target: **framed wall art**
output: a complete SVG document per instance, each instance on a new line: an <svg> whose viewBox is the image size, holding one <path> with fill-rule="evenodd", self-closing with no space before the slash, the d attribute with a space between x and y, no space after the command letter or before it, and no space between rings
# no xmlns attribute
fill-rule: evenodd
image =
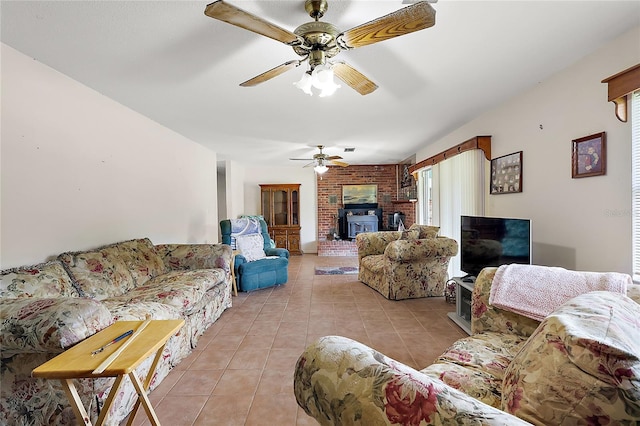
<svg viewBox="0 0 640 426"><path fill-rule="evenodd" d="M523 153L524 152L520 151L497 158L491 160L491 171L490 194L502 194L522 192L522 175Z"/></svg>
<svg viewBox="0 0 640 426"><path fill-rule="evenodd" d="M602 132L580 138L572 141L572 178L578 178L601 175L604 175L606 171L606 133Z"/></svg>
<svg viewBox="0 0 640 426"><path fill-rule="evenodd" d="M343 199L343 205L350 204L372 204L377 203L377 184L364 184L362 185L342 185Z"/></svg>

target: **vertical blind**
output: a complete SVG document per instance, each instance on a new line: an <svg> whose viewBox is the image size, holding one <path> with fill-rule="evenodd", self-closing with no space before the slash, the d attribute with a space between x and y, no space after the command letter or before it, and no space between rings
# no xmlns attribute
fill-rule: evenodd
<svg viewBox="0 0 640 426"><path fill-rule="evenodd" d="M640 90L635 92L630 96L631 100L632 118L631 117L632 127L632 210L631 212L633 231L633 277L634 281L640 281Z"/></svg>
<svg viewBox="0 0 640 426"><path fill-rule="evenodd" d="M436 207L434 202L434 210L439 210L439 218L440 234L454 239L461 242L460 221L461 215L484 215L485 184L484 171L486 166L483 152L479 150L468 151L439 163L438 173L439 189L439 196ZM450 261L450 275L461 276L460 263L460 253Z"/></svg>

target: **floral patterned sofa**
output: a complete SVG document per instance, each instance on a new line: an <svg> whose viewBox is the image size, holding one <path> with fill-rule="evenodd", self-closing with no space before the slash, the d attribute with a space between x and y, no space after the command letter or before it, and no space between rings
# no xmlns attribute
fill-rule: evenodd
<svg viewBox="0 0 640 426"><path fill-rule="evenodd" d="M1 352L0 391L0 425L59 425L74 424L75 417L59 381L31 378L31 371L39 365L118 320L143 320L149 315L154 319L185 319L185 326L168 341L151 383L151 389L155 388L174 366L187 356L196 345L199 337L231 304L231 247L221 244L175 244L154 246L147 238L120 242L93 250L60 254L57 259L42 264L0 271L0 344ZM80 379L75 383L85 407L95 423L114 378ZM120 389L107 420L110 425L118 425L130 412L136 399L135 390L127 380ZM138 368L139 377L146 377L151 364L151 357Z"/></svg>
<svg viewBox="0 0 640 426"><path fill-rule="evenodd" d="M458 253L458 243L453 239L437 236L439 227L413 224L407 231L385 231L362 233L355 236L358 250L359 268L358 278L362 282L379 292L386 298L392 300L438 296L443 296L448 274L447 270L450 258Z"/></svg>
<svg viewBox="0 0 640 426"><path fill-rule="evenodd" d="M600 291L581 294L562 305L540 322L489 305L489 291L496 268L486 268L478 276L472 298L472 335L457 341L430 366L418 371L391 359L360 343L338 336L323 337L308 347L298 360L294 381L294 390L298 404L322 425L517 425L521 424L552 425L638 425L640 421L640 286L629 284L626 295Z"/></svg>

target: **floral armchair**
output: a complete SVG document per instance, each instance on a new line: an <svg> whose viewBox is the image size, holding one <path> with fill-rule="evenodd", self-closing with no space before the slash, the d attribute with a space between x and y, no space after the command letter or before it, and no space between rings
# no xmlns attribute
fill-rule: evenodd
<svg viewBox="0 0 640 426"><path fill-rule="evenodd" d="M393 360L362 344L340 336L325 336L308 346L298 360L294 377L294 392L299 405L322 425L412 425L417 426L450 424L461 425L636 425L640 423L640 343L636 337L640 325L640 285L630 285L626 295L601 291L586 293L569 300L540 322L495 308L488 304L489 292L496 268L485 268L478 276L472 299L472 335L457 341L431 365L419 371Z"/></svg>
<svg viewBox="0 0 640 426"><path fill-rule="evenodd" d="M448 266L450 258L458 253L458 243L453 239L437 236L438 227L413 224L407 231L386 231L363 233L356 235L359 264L359 280L379 292L385 297L392 300L438 296L443 296L448 275Z"/></svg>

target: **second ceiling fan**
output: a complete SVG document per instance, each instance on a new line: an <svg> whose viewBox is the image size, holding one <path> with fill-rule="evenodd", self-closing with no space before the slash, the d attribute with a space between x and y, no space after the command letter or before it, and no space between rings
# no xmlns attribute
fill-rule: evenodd
<svg viewBox="0 0 640 426"><path fill-rule="evenodd" d="M341 80L362 95L370 94L378 87L375 83L345 62L331 62L327 61L341 51L361 47L431 27L435 24L435 11L427 1L420 1L414 4L343 32L330 23L318 21L328 9L327 0L305 0L305 10L315 20L301 25L292 32L221 0L218 0L206 6L205 15L273 39L292 47L302 59L289 61L240 84L245 87L257 85L273 78L308 61L309 67L308 76L330 69Z"/></svg>
<svg viewBox="0 0 640 426"><path fill-rule="evenodd" d="M324 145L316 145L320 153L314 154L312 158L290 158L290 160L312 161L303 167L309 167L313 166L315 171L320 174L325 173L328 169L327 165L333 165L343 167L347 167L349 164L343 161L338 161L343 159L341 157L336 155L330 156L323 153Z"/></svg>

